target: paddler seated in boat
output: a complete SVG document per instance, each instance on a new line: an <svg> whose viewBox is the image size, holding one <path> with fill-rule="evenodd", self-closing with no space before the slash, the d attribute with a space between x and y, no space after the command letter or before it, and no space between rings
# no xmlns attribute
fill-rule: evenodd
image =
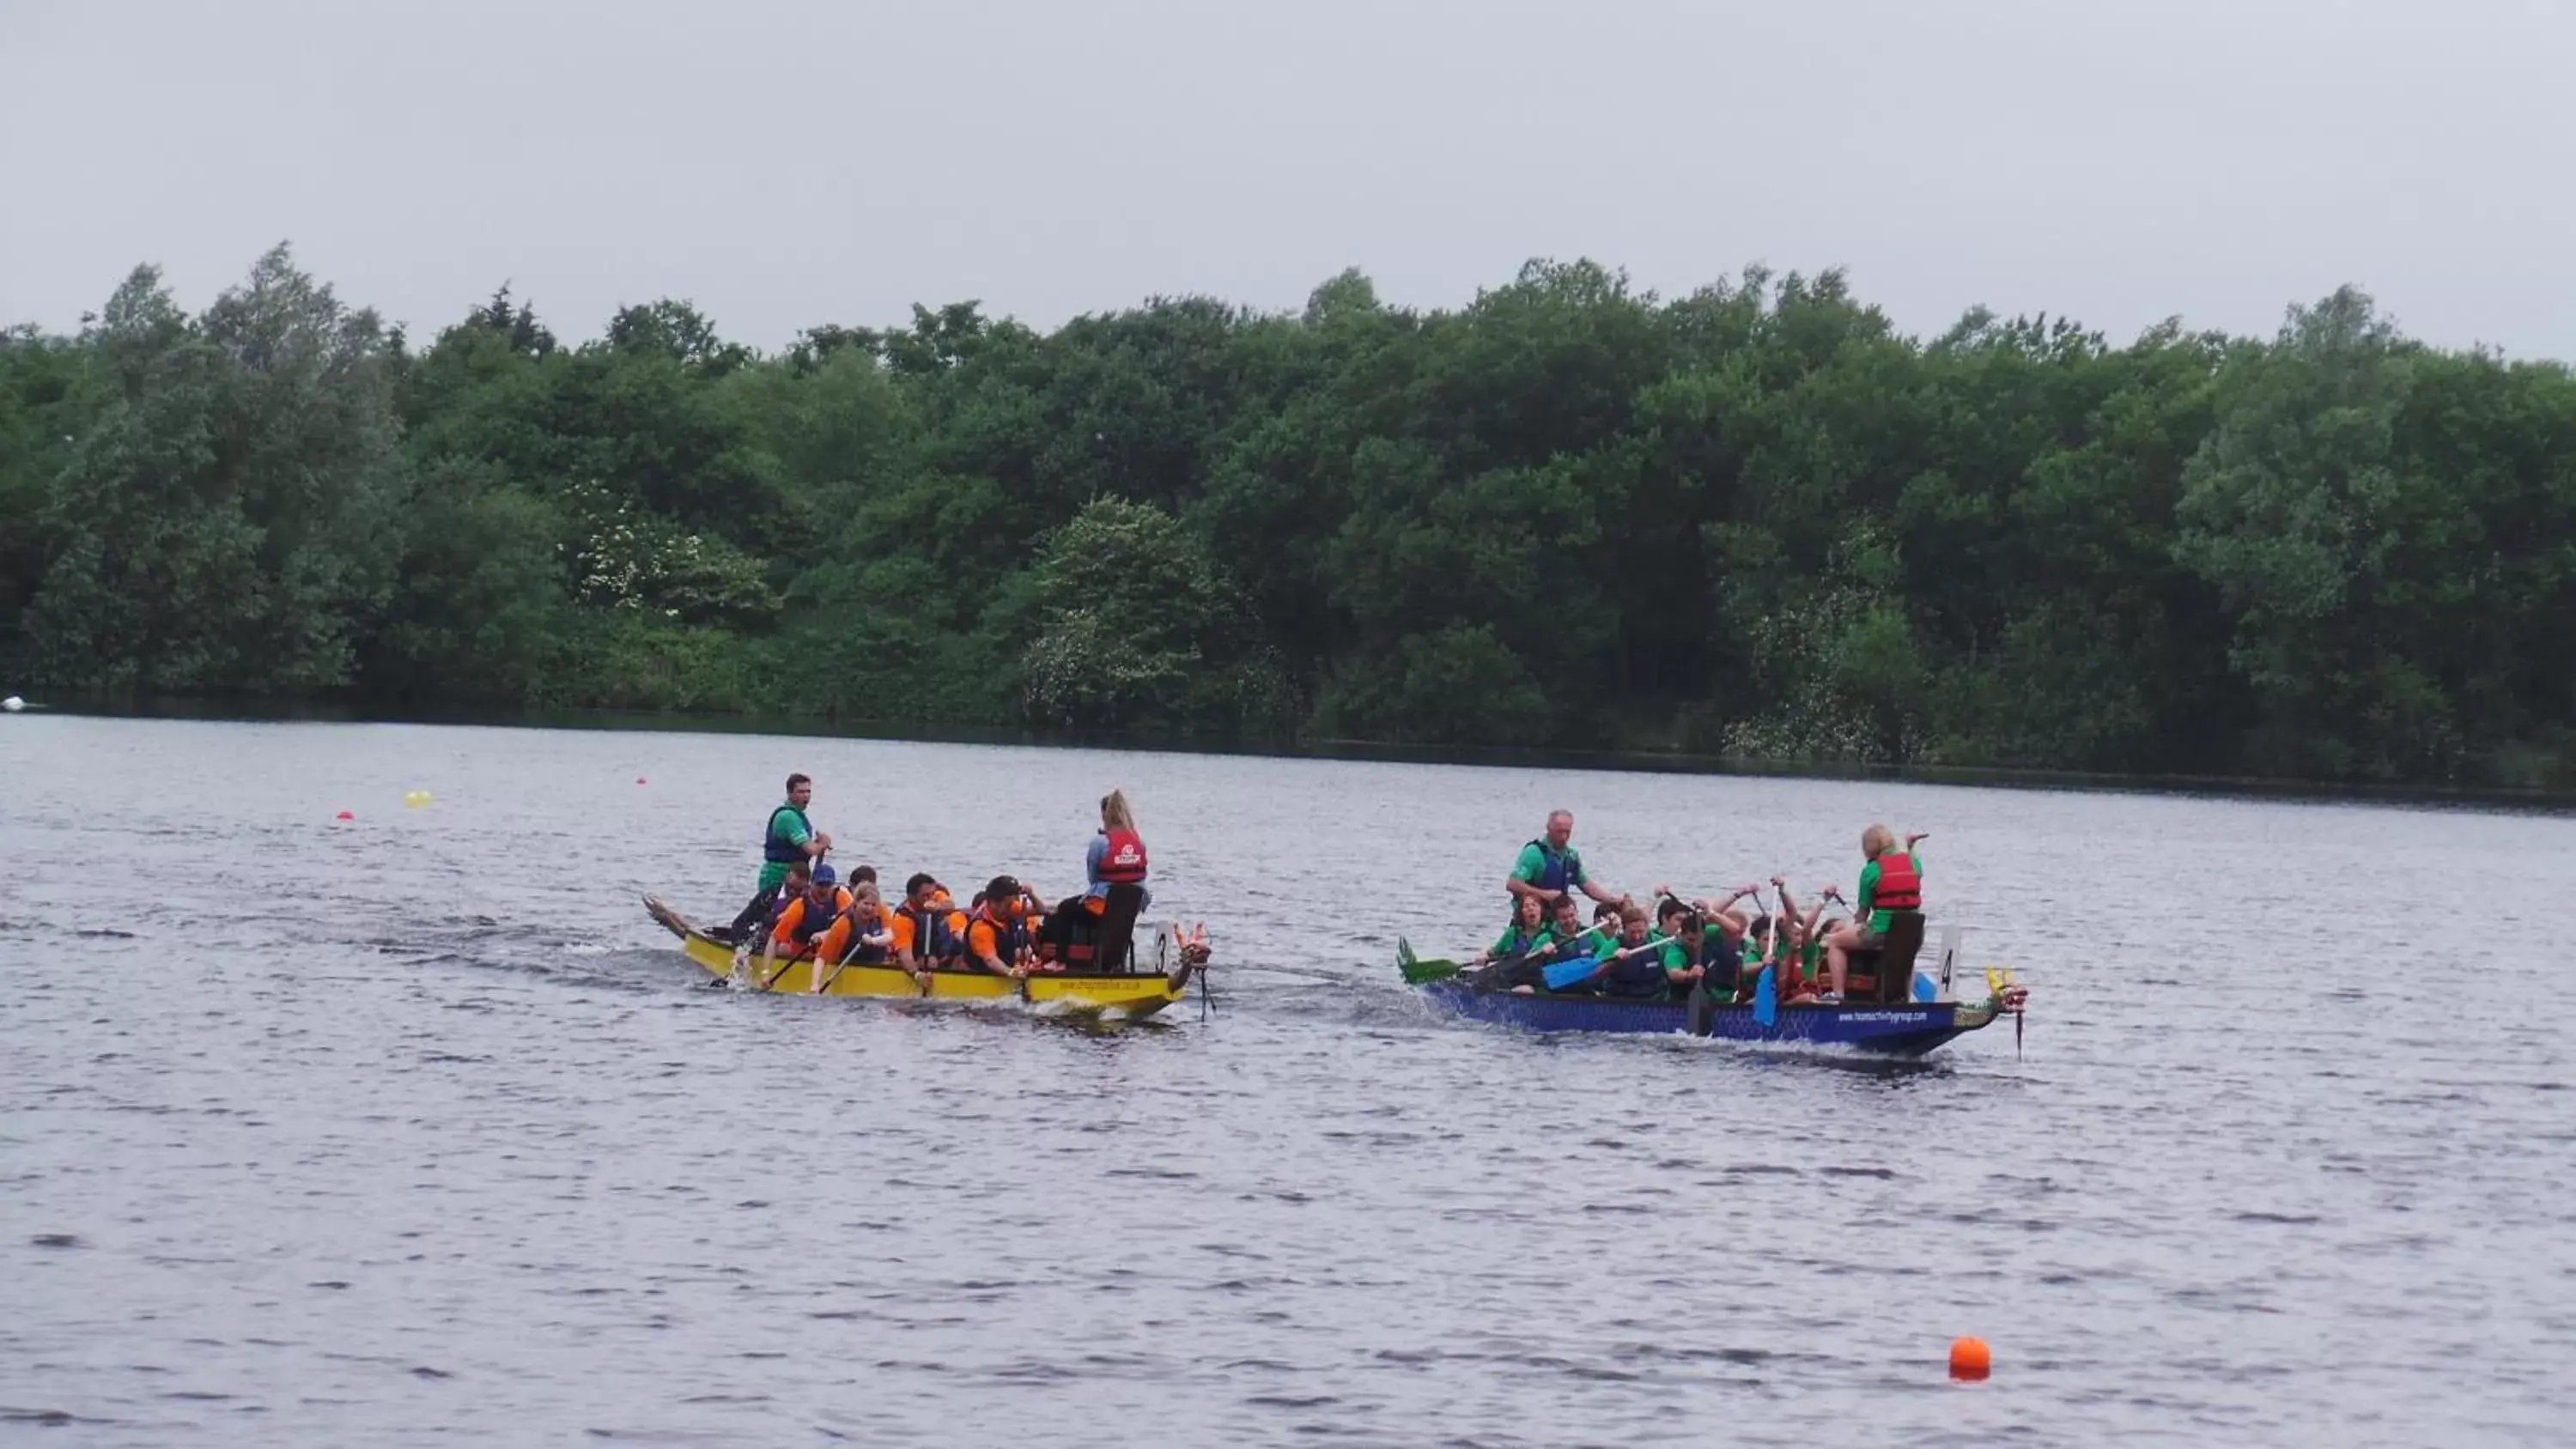
<svg viewBox="0 0 2576 1449"><path fill-rule="evenodd" d="M781 907L789 867L821 858L831 847L831 837L812 828L806 814L813 792L810 776L796 772L786 778L786 801L772 810L762 837L763 859L755 895L720 938L730 943L752 939L772 922Z"/></svg>
<svg viewBox="0 0 2576 1449"><path fill-rule="evenodd" d="M966 966L1006 977L1024 977L1036 969L1062 970L1061 964L1040 967L1036 964L1030 923L1033 900L1016 879L1007 875L994 877L967 914L963 937Z"/></svg>
<svg viewBox="0 0 2576 1449"><path fill-rule="evenodd" d="M1645 909L1632 904L1621 908L1617 950L1601 959L1585 984L1605 996L1639 999L1661 999L1676 987L1685 990L1704 973L1680 938L1692 908L1670 897L1661 900L1651 928Z"/></svg>
<svg viewBox="0 0 2576 1449"><path fill-rule="evenodd" d="M1556 959L1565 959L1571 954L1585 948L1587 937L1592 938L1590 944L1606 946L1616 929L1588 930L1583 923L1580 904L1571 896L1564 896L1554 903L1550 915L1550 934L1555 939L1551 955ZM1604 906L1602 910L1615 912L1616 908Z"/></svg>
<svg viewBox="0 0 2576 1449"><path fill-rule="evenodd" d="M1554 903L1554 914L1562 920L1562 926L1547 924L1547 915L1537 897L1519 897L1515 920L1492 945L1468 962L1469 967L1481 968L1475 982L1477 989L1530 991L1542 983L1545 963L1559 958L1559 948L1583 935L1577 907L1571 897L1562 897Z"/></svg>
<svg viewBox="0 0 2576 1449"><path fill-rule="evenodd" d="M1779 915L1758 915L1748 924L1737 970L1738 999L1748 998L1764 969L1772 970L1775 1000L1783 1004L1813 996L1811 982L1821 953L1815 930L1825 905L1821 896L1802 917L1784 876L1771 877L1781 903ZM1720 973L1713 971L1711 979L1714 984Z"/></svg>
<svg viewBox="0 0 2576 1449"><path fill-rule="evenodd" d="M1703 932L1729 956L1739 954L1750 919L1735 907L1743 900L1757 894L1757 886L1747 885L1735 888L1722 900L1694 899L1690 906L1703 922ZM1660 899L1678 899L1670 885L1657 885L1653 895ZM1704 949L1702 959L1717 959L1714 955Z"/></svg>
<svg viewBox="0 0 2576 1449"><path fill-rule="evenodd" d="M1623 926L1622 907L1605 903L1595 911L1595 925L1556 948L1542 970L1539 984L1548 994L1593 995L1608 962L1622 946Z"/></svg>
<svg viewBox="0 0 2576 1449"><path fill-rule="evenodd" d="M854 903L826 939L820 951L821 959L837 964L841 962L864 965L883 965L891 959L893 943L892 912L884 905L872 868L862 867L852 875L855 882L862 872L869 878L851 891Z"/></svg>
<svg viewBox="0 0 2576 1449"><path fill-rule="evenodd" d="M1476 955L1469 964L1476 965L1543 952L1551 948L1556 939L1548 922L1548 906L1535 896L1522 896L1517 899L1514 920L1490 946ZM1570 899L1562 899L1557 903L1569 912L1574 908Z"/></svg>
<svg viewBox="0 0 2576 1449"><path fill-rule="evenodd" d="M1518 994L1532 994L1545 987L1547 968L1590 960L1616 951L1618 907L1604 904L1599 909L1611 924L1586 929L1578 902L1570 894L1555 901L1543 949L1516 961L1499 957L1479 984L1481 989L1508 990Z"/></svg>
<svg viewBox="0 0 2576 1449"><path fill-rule="evenodd" d="M1507 893L1514 901L1533 895L1548 905L1578 889L1597 902L1623 906L1631 903L1628 897L1599 885L1589 877L1579 853L1570 843L1573 824L1572 812L1560 809L1549 814L1543 836L1524 846L1506 880Z"/></svg>
<svg viewBox="0 0 2576 1449"><path fill-rule="evenodd" d="M1893 912L1921 910L1923 865L1915 847L1929 832L1908 833L1899 851L1894 833L1884 824L1873 824L1864 830L1861 843L1866 861L1855 889L1854 920L1833 930L1823 941L1828 989L1817 998L1820 1004L1840 1004L1845 989L1850 954L1880 950Z"/></svg>
<svg viewBox="0 0 2576 1449"><path fill-rule="evenodd" d="M854 903L850 892L838 884L836 870L828 863L791 866L788 885L792 893L774 921L766 954L779 961L791 961L819 955L832 960L830 939L837 931L844 946L849 936L843 919Z"/></svg>
<svg viewBox="0 0 2576 1449"><path fill-rule="evenodd" d="M1776 948L1775 987L1782 1002L1814 997L1817 991L1815 982L1822 964L1823 948L1820 926L1829 898L1837 894L1829 884L1801 916L1784 882L1779 892L1786 918L1786 937Z"/></svg>
<svg viewBox="0 0 2576 1449"><path fill-rule="evenodd" d="M892 934L895 961L917 978L929 970L955 966L966 922L941 884L924 871L907 879L905 902L895 910Z"/></svg>

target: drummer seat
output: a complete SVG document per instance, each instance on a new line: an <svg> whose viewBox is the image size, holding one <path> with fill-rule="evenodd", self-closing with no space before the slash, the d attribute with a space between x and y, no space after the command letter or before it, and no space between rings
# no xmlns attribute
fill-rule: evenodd
<svg viewBox="0 0 2576 1449"><path fill-rule="evenodd" d="M1113 884L1108 887L1103 913L1092 928L1093 954L1092 972L1107 974L1125 973L1133 970L1133 931L1144 899L1142 887L1132 884Z"/></svg>
<svg viewBox="0 0 2576 1449"><path fill-rule="evenodd" d="M1879 950L1848 953L1845 994L1846 1002L1902 1003L1909 1000L1915 963L1924 941L1925 920L1919 911L1893 911Z"/></svg>

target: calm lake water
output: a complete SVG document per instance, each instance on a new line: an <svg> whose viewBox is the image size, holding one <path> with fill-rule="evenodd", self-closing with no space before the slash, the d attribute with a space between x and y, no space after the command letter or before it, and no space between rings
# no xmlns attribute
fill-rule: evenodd
<svg viewBox="0 0 2576 1449"><path fill-rule="evenodd" d="M638 1442L1511 1445L1686 1443L2563 1445L2576 1439L2576 1110L2563 999L2576 822L2563 817L2173 797L1039 750L752 736L140 721L26 714L0 725L0 1234L0 1438L70 1445ZM1925 830L1931 914L1969 925L1968 964L2010 964L2034 987L2026 1056L1992 1028L1911 1066L1681 1040L1531 1038L1424 1016L1395 983L1393 941L1457 955L1491 934L1510 857L1562 803L1596 872L1624 889L1852 878L1863 823ZM1217 947L1216 1010L1104 1033L1028 1016L710 991L635 904L649 888L700 914L730 913L749 886L753 837L788 770L811 772L839 859L1072 890L1102 791L1126 787L1154 852L1157 913L1205 920ZM1990 1383L1948 1383L1945 1345L1965 1333L1994 1345Z"/></svg>

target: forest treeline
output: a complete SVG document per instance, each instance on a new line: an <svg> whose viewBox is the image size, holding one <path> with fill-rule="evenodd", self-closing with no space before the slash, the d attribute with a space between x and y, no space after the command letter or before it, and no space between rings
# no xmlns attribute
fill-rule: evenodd
<svg viewBox="0 0 2576 1449"><path fill-rule="evenodd" d="M20 326L0 335L0 683L150 694L335 694L387 709L458 704L716 710L920 727L1022 725L1106 737L1281 743L1317 738L1698 752L1775 761L1867 761L2478 784L2576 785L2576 423L2571 370L2411 342L2354 289L2293 309L2270 340L2158 327L2123 347L2068 321L1971 314L1937 338L1903 336L1837 274L1746 275L1666 300L1593 263L1536 263L1454 312L1388 307L1357 271L1326 281L1296 314L1171 298L1039 332L960 302L884 330L821 325L775 356L728 342L686 302L625 307L597 340L568 345L507 288L421 345L301 271L282 246L197 316L141 268L70 338Z"/></svg>

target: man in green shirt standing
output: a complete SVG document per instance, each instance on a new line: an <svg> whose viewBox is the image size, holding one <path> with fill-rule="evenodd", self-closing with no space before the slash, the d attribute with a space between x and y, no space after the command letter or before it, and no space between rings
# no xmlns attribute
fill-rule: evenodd
<svg viewBox="0 0 2576 1449"><path fill-rule="evenodd" d="M1574 820L1570 811L1556 810L1548 817L1544 837L1525 844L1505 883L1516 912L1520 898L1535 896L1552 910L1555 902L1577 888L1597 902L1626 906L1630 898L1593 883L1585 869L1578 851L1570 843Z"/></svg>
<svg viewBox="0 0 2576 1449"><path fill-rule="evenodd" d="M729 935L735 941L745 940L755 927L765 930L779 904L778 894L791 866L801 861L821 858L831 847L831 837L813 829L805 813L813 792L810 777L798 772L786 778L786 801L772 810L762 837L763 858L755 895L733 922Z"/></svg>

